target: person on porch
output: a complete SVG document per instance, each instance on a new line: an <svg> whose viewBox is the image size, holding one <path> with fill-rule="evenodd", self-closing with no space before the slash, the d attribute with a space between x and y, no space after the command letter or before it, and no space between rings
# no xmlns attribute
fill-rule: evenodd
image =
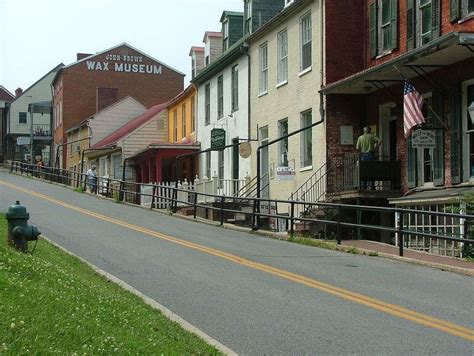
<svg viewBox="0 0 474 356"><path fill-rule="evenodd" d="M356 148L359 153L360 161L370 161L375 159L375 153L378 148L382 143L381 139L371 133L371 127L367 126L363 128L363 134L359 136L356 144ZM375 190L375 184L374 180L370 180L370 189ZM361 181L362 189L367 189L367 181Z"/></svg>

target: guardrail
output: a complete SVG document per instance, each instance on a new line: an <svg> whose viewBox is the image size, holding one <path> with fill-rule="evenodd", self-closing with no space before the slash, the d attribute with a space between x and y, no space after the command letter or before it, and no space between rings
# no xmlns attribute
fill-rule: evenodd
<svg viewBox="0 0 474 356"><path fill-rule="evenodd" d="M171 186L165 186L147 183L143 184L100 177L96 177L95 184L89 184L92 192L121 201L139 205L142 197L147 197L151 209L163 206L163 202L167 202L166 207L175 213L179 208L191 208L195 219L199 208L217 212L220 225L224 224L226 214L242 214L251 218L252 226L254 230L261 228L261 219L282 219L286 224L286 229L292 236L295 232L295 223L314 223L333 228L336 241L339 245L342 239L343 229L386 232L395 235L396 244L399 248L399 255L403 257L407 237L416 236L442 240L461 244L460 248L464 254L474 254L474 215L455 213L372 206L342 204L288 200L280 200L264 198L222 196ZM34 165L20 162L10 162L10 171L24 175L33 176L50 181L65 184L83 189L87 182L87 176L78 172L48 167L40 168ZM408 215L412 216L419 215L430 218L442 217L451 219L454 225L459 226L459 231L454 234L447 234L441 230L437 232L409 228L406 223ZM357 214L364 212L376 212L390 215L395 222L394 226L356 223L352 221L343 220L343 212L353 211ZM330 218L305 217L294 215L300 205L313 207L316 209L333 211ZM288 207L289 214L273 213L270 208L263 209L272 206ZM253 208L242 211L235 207L240 204ZM143 191L143 186L152 187ZM205 201L212 202L206 205ZM287 211L280 208L279 211Z"/></svg>

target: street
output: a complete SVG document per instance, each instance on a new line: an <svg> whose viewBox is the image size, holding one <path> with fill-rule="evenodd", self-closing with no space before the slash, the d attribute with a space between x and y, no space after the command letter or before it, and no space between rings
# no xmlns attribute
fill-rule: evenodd
<svg viewBox="0 0 474 356"><path fill-rule="evenodd" d="M0 210L4 212L17 200L27 207L31 224L36 225L45 236L95 265L116 276L165 306L209 335L240 354L336 354L359 353L384 354L472 354L474 349L474 282L470 277L387 259L350 254L299 245L191 221L75 192L70 189L0 171Z"/></svg>

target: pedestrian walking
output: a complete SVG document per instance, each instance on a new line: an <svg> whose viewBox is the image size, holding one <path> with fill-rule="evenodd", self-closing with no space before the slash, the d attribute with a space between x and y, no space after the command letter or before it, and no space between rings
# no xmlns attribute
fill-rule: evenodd
<svg viewBox="0 0 474 356"><path fill-rule="evenodd" d="M94 165L92 165L90 169L86 172L87 180L87 186L88 186L91 193L96 193L97 191L97 177L96 166Z"/></svg>

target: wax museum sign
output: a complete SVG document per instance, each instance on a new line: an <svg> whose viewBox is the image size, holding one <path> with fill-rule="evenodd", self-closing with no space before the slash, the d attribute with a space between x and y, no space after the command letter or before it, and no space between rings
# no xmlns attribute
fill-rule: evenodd
<svg viewBox="0 0 474 356"><path fill-rule="evenodd" d="M153 64L143 64L143 56L124 55L116 54L109 54L105 56L105 61L100 61L86 60L86 66L88 70L99 71L110 71L132 73L138 73L160 75L162 74L162 66Z"/></svg>

